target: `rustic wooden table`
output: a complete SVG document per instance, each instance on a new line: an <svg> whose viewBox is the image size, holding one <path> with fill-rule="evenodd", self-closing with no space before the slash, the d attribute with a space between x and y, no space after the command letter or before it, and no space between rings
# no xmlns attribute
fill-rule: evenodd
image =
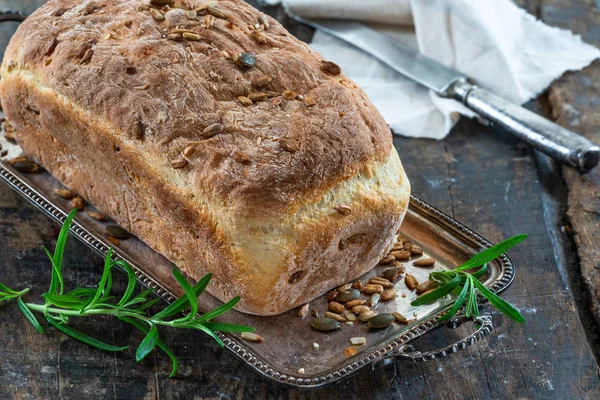
<svg viewBox="0 0 600 400"><path fill-rule="evenodd" d="M523 231L531 237L510 255L517 266L517 279L503 296L522 310L528 323L520 327L486 305L483 309L494 316L495 331L488 339L453 356L423 364L399 363L376 371L366 370L340 384L316 390L299 390L277 385L256 373L227 351L222 351L203 335L186 332L164 331L162 337L180 357L180 375L175 379L168 379L169 360L158 352L140 364L136 364L133 350L141 338L139 333L116 321L100 318L77 324L81 329L133 347L122 354L103 353L50 330L45 336L37 333L19 314L14 304L0 304L0 398L55 399L117 398L122 399L155 398L167 399L216 398L402 398L499 399L529 398L600 399L600 252L596 249L600 234L600 167L585 176L561 167L509 135L493 131L473 121L463 120L446 139L440 142L400 138L394 139L412 183L414 193L495 242ZM0 186L0 280L14 287L31 286L33 294L42 294L49 279L50 268L41 245L53 246L59 227L6 186ZM600 143L600 112L600 62L580 72L565 75L529 106ZM519 4L550 25L572 29L590 43L600 46L600 14L594 0L519 0ZM99 277L102 259L72 239L67 245L68 284L93 285ZM43 0L0 0L0 10L15 9L32 12ZM427 350L455 339L454 334L440 332L418 342L417 348ZM268 8L269 13L284 21L296 36L309 40L312 30L288 22L279 8ZM0 53L4 49L17 24L5 23L0 25Z"/></svg>

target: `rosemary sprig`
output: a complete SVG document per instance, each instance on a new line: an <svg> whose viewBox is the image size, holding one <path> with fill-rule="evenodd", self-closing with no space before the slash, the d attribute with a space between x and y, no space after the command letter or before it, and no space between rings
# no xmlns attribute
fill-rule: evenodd
<svg viewBox="0 0 600 400"><path fill-rule="evenodd" d="M508 239L479 253L463 264L452 270L437 271L430 273L430 279L438 282L440 286L432 291L421 296L410 304L414 306L429 304L452 293L457 296L453 305L448 312L441 316L439 320L447 320L454 316L464 305L464 312L467 317L479 315L477 296L477 291L489 301L491 305L495 307L501 312L519 323L525 323L525 318L518 310L484 286L478 279L487 271L487 263L498 257L517 244L527 238L527 235L521 234ZM474 272L466 272L477 268Z"/></svg>
<svg viewBox="0 0 600 400"><path fill-rule="evenodd" d="M77 211L75 208L68 216L60 232L54 254L44 247L52 265L52 272L49 290L41 296L45 299L45 304L25 303L22 297L29 292L29 288L18 291L11 289L0 282L0 302L8 300L16 300L21 311L27 319L41 334L45 330L33 313L42 313L49 325L63 333L91 346L107 351L121 351L129 348L110 345L76 330L68 325L70 317L83 317L93 315L110 315L134 326L146 335L138 347L136 353L136 361L142 361L156 346L164 351L172 360L171 378L176 374L178 364L176 356L159 337L158 326L200 330L215 339L219 345L224 345L214 331L241 332L250 332L255 329L246 326L211 321L216 317L232 309L241 298L237 297L203 315L197 315L197 300L211 280L212 274L207 274L192 287L178 270L174 268L172 273L184 291L184 295L155 315L148 315L148 308L157 303L160 298L151 298L151 288L135 296L136 280L134 272L130 265L121 260L112 261L112 247L105 257L103 274L96 288L84 288L78 287L65 293L63 274L62 270L65 247L70 225ZM123 295L119 298L111 294L113 278L111 269L115 266L120 266L128 274L128 285ZM191 311L185 316L180 315L188 307Z"/></svg>

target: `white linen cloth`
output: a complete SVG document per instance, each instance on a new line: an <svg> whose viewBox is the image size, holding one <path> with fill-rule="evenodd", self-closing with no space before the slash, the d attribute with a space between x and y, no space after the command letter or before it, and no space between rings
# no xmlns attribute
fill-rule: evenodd
<svg viewBox="0 0 600 400"><path fill-rule="evenodd" d="M517 104L522 104L535 97L566 71L581 69L600 56L600 51L569 31L551 27L539 21L509 0L282 0L287 12L301 16L359 20L401 42L419 49L424 54L456 69L475 79L479 85ZM363 52L325 33L317 31L310 46L326 58L340 65L344 73L356 82L368 95L390 125L394 133L407 136L443 139L462 114L470 116L475 115L455 100L442 99ZM281 0L263 0L264 3L275 4Z"/></svg>

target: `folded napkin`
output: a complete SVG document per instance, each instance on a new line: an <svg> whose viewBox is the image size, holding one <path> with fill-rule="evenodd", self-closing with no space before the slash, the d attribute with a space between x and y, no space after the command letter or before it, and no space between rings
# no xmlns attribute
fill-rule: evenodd
<svg viewBox="0 0 600 400"><path fill-rule="evenodd" d="M509 0L282 0L287 12L309 18L329 18L358 20L402 43L418 49L424 54L456 69L475 79L478 84L515 103L522 104L535 97L566 71L581 69L600 56L600 51L569 31L551 27L539 21ZM440 98L426 89L404 77L369 55L325 33L317 31L310 46L326 58L339 64L345 74L354 80L368 95L390 125L394 133L408 136L441 139L446 136L461 114L469 116L475 115L454 100ZM281 0L263 0L264 3L275 4Z"/></svg>

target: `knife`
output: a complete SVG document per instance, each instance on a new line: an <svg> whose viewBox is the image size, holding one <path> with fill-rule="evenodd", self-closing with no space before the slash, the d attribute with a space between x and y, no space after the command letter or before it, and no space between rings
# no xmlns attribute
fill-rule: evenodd
<svg viewBox="0 0 600 400"><path fill-rule="evenodd" d="M400 73L428 88L441 97L458 100L470 109L494 124L511 133L543 152L565 164L585 172L595 167L600 160L600 148L592 142L580 135L564 128L518 105L512 103L483 88L477 86L474 81L465 75L421 54L417 51L391 40L386 36L358 22L323 19L305 19L291 14L295 20L330 34L351 44L371 55Z"/></svg>

